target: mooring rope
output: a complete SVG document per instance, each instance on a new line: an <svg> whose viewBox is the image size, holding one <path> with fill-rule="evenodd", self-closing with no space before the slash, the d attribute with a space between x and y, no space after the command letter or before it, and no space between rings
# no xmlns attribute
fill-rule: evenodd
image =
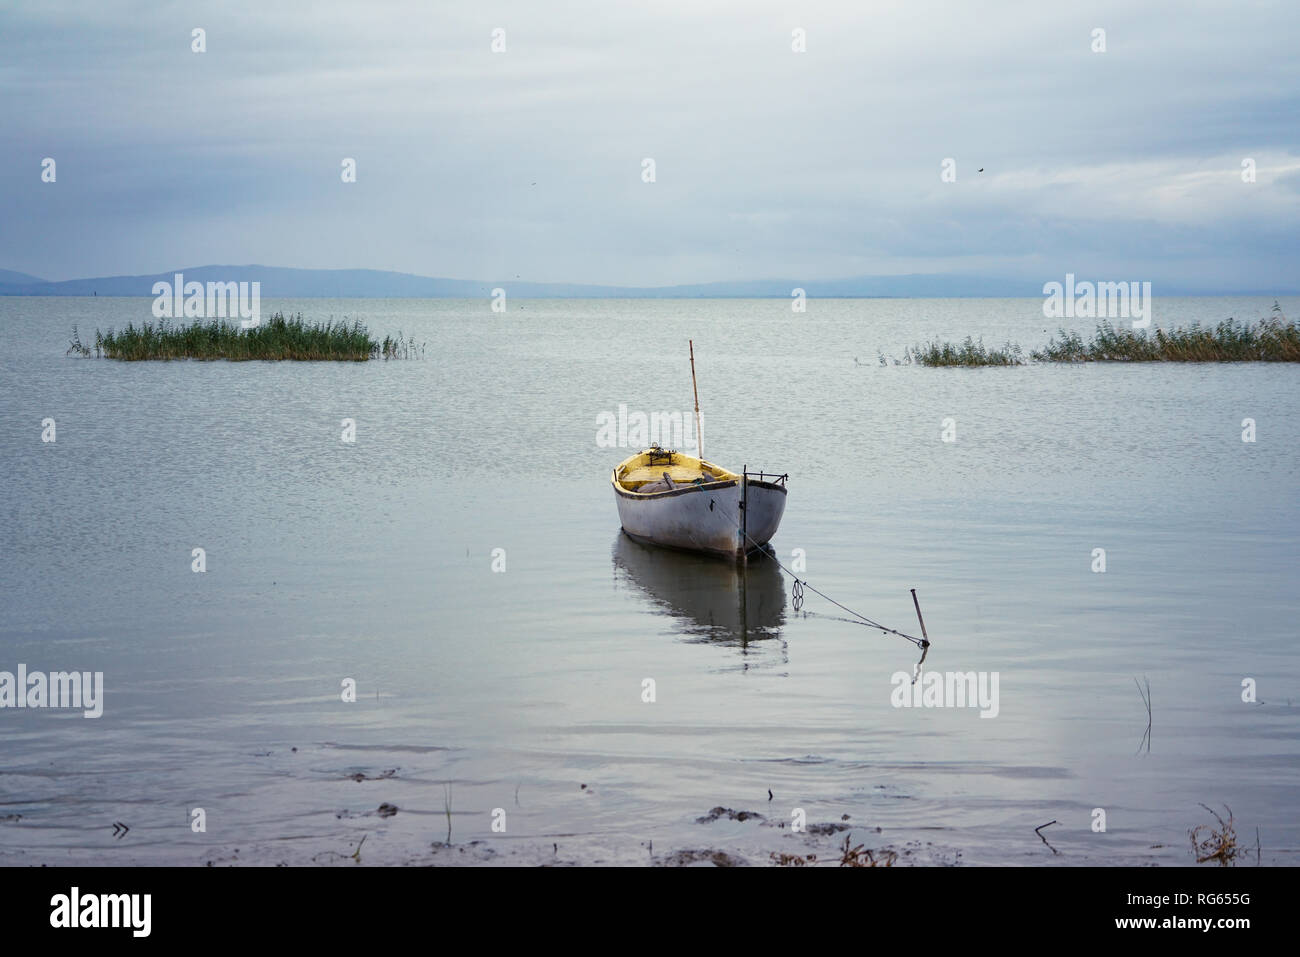
<svg viewBox="0 0 1300 957"><path fill-rule="evenodd" d="M928 639L916 637L888 627L858 612L839 602L817 589L806 581L801 579L778 559L774 553L763 553L794 579L792 590L792 603L796 611L800 611L804 602L803 593L806 589L861 620L837 619L850 623L859 624L880 630L885 633L896 635L914 643L918 647L925 649L930 645ZM756 542L736 520L732 519L745 539L757 549L761 550L762 544Z"/></svg>
<svg viewBox="0 0 1300 957"><path fill-rule="evenodd" d="M923 648L929 645L928 640L916 637L888 627L854 610L830 597L807 582L798 578L793 571L788 569L773 555L768 555L776 564L794 577L795 583L794 588L798 588L798 603L796 607L797 612L803 604L802 593L805 588L860 620L856 622L852 619L837 619L850 623L859 624L877 629L885 633L896 635L914 643L919 647Z"/></svg>

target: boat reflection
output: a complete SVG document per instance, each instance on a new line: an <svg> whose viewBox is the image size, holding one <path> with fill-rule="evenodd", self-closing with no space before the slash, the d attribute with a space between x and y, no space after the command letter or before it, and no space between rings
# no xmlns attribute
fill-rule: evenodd
<svg viewBox="0 0 1300 957"><path fill-rule="evenodd" d="M630 584L667 615L676 619L682 633L693 640L728 643L744 648L751 642L778 638L785 621L786 594L782 573L769 551L754 551L744 565L704 555L642 544L620 531L612 551L616 584Z"/></svg>

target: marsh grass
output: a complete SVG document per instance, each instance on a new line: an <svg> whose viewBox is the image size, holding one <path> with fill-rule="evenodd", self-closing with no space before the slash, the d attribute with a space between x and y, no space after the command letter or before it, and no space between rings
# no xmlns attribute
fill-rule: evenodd
<svg viewBox="0 0 1300 957"><path fill-rule="evenodd" d="M1196 864L1205 863L1212 860L1224 867L1231 866L1241 851L1237 844L1233 817L1230 807L1224 805L1229 817L1226 822L1211 807L1200 805L1215 817L1218 826L1210 825L1198 825L1188 831Z"/></svg>
<svg viewBox="0 0 1300 957"><path fill-rule="evenodd" d="M84 357L88 357L92 354L89 347L83 344L79 337L78 327L74 323L70 345L65 355L76 355Z"/></svg>
<svg viewBox="0 0 1300 957"><path fill-rule="evenodd" d="M425 344L417 344L413 336L404 338L400 331L396 337L386 337L379 346L378 355L385 359L412 359L425 357Z"/></svg>
<svg viewBox="0 0 1300 957"><path fill-rule="evenodd" d="M976 342L968 335L960 345L934 341L906 350L902 364L918 364L930 367L961 366L965 367L988 366L1011 366L1025 364L1020 346L1008 343L1001 349L990 349L985 347L982 339Z"/></svg>
<svg viewBox="0 0 1300 957"><path fill-rule="evenodd" d="M260 360L321 361L365 361L372 358L423 358L424 347L416 345L414 338L386 337L381 343L373 339L361 321L332 320L308 322L299 314L287 317L278 312L253 329L243 329L232 320L198 320L189 325L175 325L163 318L156 323L129 324L119 332L111 328L105 333L95 330L94 355L126 361L186 359L243 361ZM83 344L75 326L68 354L91 355L90 344Z"/></svg>
<svg viewBox="0 0 1300 957"><path fill-rule="evenodd" d="M1117 329L1109 322L1099 323L1091 340L1085 343L1077 332L1059 331L1059 341L1055 336L1043 350L1032 352L1032 358L1039 361L1068 362L1126 361L1131 362L1300 362L1300 326L1279 316L1265 319L1253 324L1228 319L1211 328L1194 324L1185 328L1167 331L1158 329L1150 336L1146 330Z"/></svg>
<svg viewBox="0 0 1300 957"><path fill-rule="evenodd" d="M1081 334L1060 329L1043 349L1030 352L1030 360L1045 362L1300 362L1300 324L1284 317L1276 304L1272 315L1255 323L1239 322L1231 318L1208 328L1196 323L1182 329L1148 331L1114 327L1108 320L1098 324L1092 337L1085 342ZM1001 349L989 349L967 337L961 345L933 342L907 350L903 362L933 367L1013 366L1026 364L1020 346L1008 343Z"/></svg>
<svg viewBox="0 0 1300 957"><path fill-rule="evenodd" d="M873 851L860 844L855 846L851 845L850 835L846 834L840 849L840 857L837 862L832 858L824 858L820 861L815 853L804 855L774 852L770 852L769 859L778 866L787 867L802 867L837 863L841 867L891 867L898 860L897 852L886 848Z"/></svg>
<svg viewBox="0 0 1300 957"><path fill-rule="evenodd" d="M883 849L874 852L863 845L850 846L850 836L846 833L841 850L841 859L838 866L845 867L891 867L897 859L897 853L891 850Z"/></svg>

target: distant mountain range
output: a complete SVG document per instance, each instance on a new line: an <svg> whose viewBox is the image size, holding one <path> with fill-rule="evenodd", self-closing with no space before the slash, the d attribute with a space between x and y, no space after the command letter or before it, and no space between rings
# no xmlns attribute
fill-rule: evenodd
<svg viewBox="0 0 1300 957"><path fill-rule="evenodd" d="M186 282L260 281L262 298L487 298L499 286L513 298L790 298L792 289L803 288L809 298L848 297L985 297L1041 295L1041 286L1005 280L951 275L868 276L833 280L766 280L719 282L661 287L638 287L565 283L544 283L516 280L468 280L425 277L412 274L375 270L328 270L284 268L256 265L236 266L210 265L180 269ZM124 296L151 297L154 282L174 282L174 274L99 277L52 282L22 273L0 270L0 295L35 296Z"/></svg>
<svg viewBox="0 0 1300 957"><path fill-rule="evenodd" d="M19 285L42 284L46 281L24 273L7 270L0 270L0 286L7 285Z"/></svg>
<svg viewBox="0 0 1300 957"><path fill-rule="evenodd" d="M488 298L497 286L515 298L791 298L791 290L802 287L809 298L873 298L1042 297L1042 282L953 274L919 274L857 277L829 280L804 279L729 281L659 287L639 287L499 280L487 281L427 277L404 273L365 269L343 270L300 269L250 265L238 266L210 265L180 269L186 282L260 281L262 298ZM102 277L51 282L20 272L0 270L0 296L86 296L151 297L155 281L174 282L174 273ZM1165 295L1230 294L1228 290L1199 290L1166 286L1156 292ZM1294 293L1280 288L1268 294Z"/></svg>

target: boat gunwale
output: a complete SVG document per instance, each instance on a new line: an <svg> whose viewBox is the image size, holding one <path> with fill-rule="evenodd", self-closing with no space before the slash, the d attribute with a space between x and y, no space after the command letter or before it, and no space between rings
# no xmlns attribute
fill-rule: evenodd
<svg viewBox="0 0 1300 957"><path fill-rule="evenodd" d="M739 479L729 479L699 484L692 484L673 489L645 493L624 488L619 481L615 470L611 481L616 493L632 500L648 500L685 494L693 492L730 487L739 485ZM755 479L750 479L747 484L752 487L759 487L788 494L788 490L784 485Z"/></svg>

